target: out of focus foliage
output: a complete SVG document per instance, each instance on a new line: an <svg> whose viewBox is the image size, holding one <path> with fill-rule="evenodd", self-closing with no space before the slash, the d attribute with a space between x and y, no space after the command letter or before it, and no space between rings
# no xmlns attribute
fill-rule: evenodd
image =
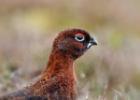
<svg viewBox="0 0 140 100"><path fill-rule="evenodd" d="M140 96L140 45L140 4L139 0L111 0L107 1L103 0L37 0L1 0L0 3L0 74L0 94L5 93L14 89L23 87L36 77L39 74L46 64L51 48L52 41L59 31L70 28L82 28L88 31L92 34L97 37L99 44L97 47L94 47L87 52L83 57L76 61L76 70L78 78L79 94L79 100L121 100L139 100Z"/></svg>

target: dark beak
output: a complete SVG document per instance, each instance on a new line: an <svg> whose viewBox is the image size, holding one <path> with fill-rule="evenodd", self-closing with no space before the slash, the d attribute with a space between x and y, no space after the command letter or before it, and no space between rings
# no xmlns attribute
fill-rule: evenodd
<svg viewBox="0 0 140 100"><path fill-rule="evenodd" d="M89 48L94 45L97 45L98 44L96 39L95 38L91 38L87 45L87 48Z"/></svg>
<svg viewBox="0 0 140 100"><path fill-rule="evenodd" d="M95 38L91 38L92 39L88 42L93 44L91 45L97 45L98 44L96 39Z"/></svg>

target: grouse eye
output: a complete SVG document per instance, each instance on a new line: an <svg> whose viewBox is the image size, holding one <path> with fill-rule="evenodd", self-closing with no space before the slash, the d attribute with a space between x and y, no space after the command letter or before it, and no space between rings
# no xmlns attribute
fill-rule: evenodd
<svg viewBox="0 0 140 100"><path fill-rule="evenodd" d="M80 42L84 41L85 39L84 35L80 34L76 34L75 36L75 40L79 41Z"/></svg>

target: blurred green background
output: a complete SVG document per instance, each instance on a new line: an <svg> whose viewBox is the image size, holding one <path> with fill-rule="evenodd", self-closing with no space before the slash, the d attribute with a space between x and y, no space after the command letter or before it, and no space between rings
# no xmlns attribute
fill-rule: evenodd
<svg viewBox="0 0 140 100"><path fill-rule="evenodd" d="M0 0L0 74L0 94L6 93L25 86L30 83L30 81L37 77L46 64L51 48L52 42L57 33L65 29L74 28L81 28L89 31L92 35L96 37L99 43L97 47L92 47L86 54L76 61L76 71L78 79L79 96L79 100L139 100L140 96L140 29L140 0L58 0Z"/></svg>

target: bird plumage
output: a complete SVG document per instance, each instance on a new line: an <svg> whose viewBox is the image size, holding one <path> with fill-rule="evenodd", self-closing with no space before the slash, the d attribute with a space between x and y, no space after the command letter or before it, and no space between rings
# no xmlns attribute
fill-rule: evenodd
<svg viewBox="0 0 140 100"><path fill-rule="evenodd" d="M12 93L4 97L2 97L6 100L11 100L8 98L13 98L13 100L32 100L30 99L37 100L75 100L76 98L76 78L73 64L76 59L83 55L85 51L89 49L92 45L97 45L96 41L89 35L89 33L83 30L79 29L71 29L60 32L58 35L55 39L53 44L52 51L50 55L48 63L46 67L42 73L41 72L41 77L39 80L28 87L24 88L24 89L14 93ZM89 44L90 42L90 46Z"/></svg>

